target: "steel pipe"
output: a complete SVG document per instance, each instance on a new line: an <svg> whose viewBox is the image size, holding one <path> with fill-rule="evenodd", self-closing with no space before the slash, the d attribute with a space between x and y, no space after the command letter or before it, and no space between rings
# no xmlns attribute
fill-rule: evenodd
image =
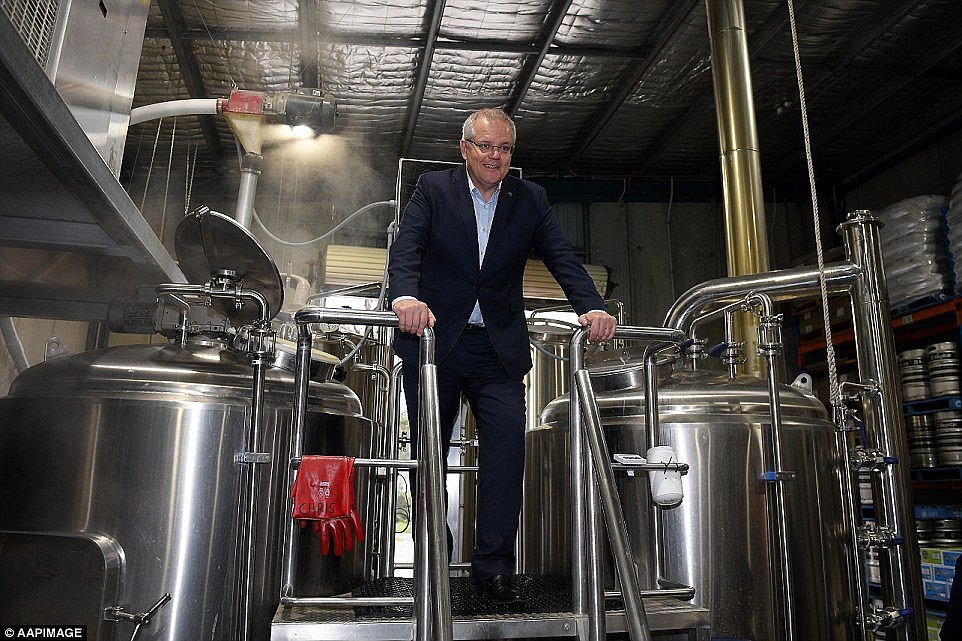
<svg viewBox="0 0 962 641"><path fill-rule="evenodd" d="M711 53L711 63L719 140L724 203L728 274L733 277L769 271L767 234L759 150L744 7L742 0L705 0ZM749 344L754 342L750 332L750 319L743 315L736 322ZM750 372L760 374L761 369L752 358L747 364Z"/></svg>
<svg viewBox="0 0 962 641"><path fill-rule="evenodd" d="M582 422L581 398L575 373L584 369L584 346L588 329L581 328L572 333L570 350L571 384L569 393L570 451L572 511L572 579L573 613L579 616L578 638L599 641L605 637L604 593L602 588L601 547L601 513L600 515L597 465L584 452L584 436ZM683 331L671 328L618 327L613 337L667 343L679 343L686 337ZM637 629L648 627L641 623L642 614L629 615ZM611 476L610 459L604 462L604 472ZM611 513L608 523L614 523L617 517ZM621 527L625 528L622 516Z"/></svg>
<svg viewBox="0 0 962 641"><path fill-rule="evenodd" d="M419 620L416 632L418 641L452 641L450 584L448 575L447 542L443 505L443 498L445 490L440 439L440 423L436 366L433 362L434 350L433 331L426 327L421 343L421 366L419 388L421 418L419 428L421 440L418 455L423 478L418 482L418 503L420 510L418 521L419 536L416 551L420 555L416 560L418 576L417 586L419 601L417 608Z"/></svg>
<svg viewBox="0 0 962 641"><path fill-rule="evenodd" d="M259 166L263 158L260 154L248 153L244 155L241 165L240 180L238 191L238 195L234 219L245 229L250 230L252 221L257 183L260 173Z"/></svg>
<svg viewBox="0 0 962 641"><path fill-rule="evenodd" d="M710 280L690 288L677 299L666 316L665 326L687 331L697 315L703 310L712 306L734 302L753 292L765 292L773 301L796 300L820 296L819 269L812 267L803 267L737 277ZM863 267L847 261L825 265L825 279L829 294L849 293Z"/></svg>
<svg viewBox="0 0 962 641"><path fill-rule="evenodd" d="M434 330L426 327L420 339L420 378L419 401L421 441L417 465L422 477L418 485L418 540L415 549L416 581L415 601L416 641L440 640L451 641L453 637L451 614L450 584L447 573L446 537L444 515L444 481L442 470L436 366L434 362ZM391 312L306 307L293 316L298 326L298 342L294 418L294 433L301 433L305 425L310 351L312 340L309 325L317 323L342 323L394 327L398 325L397 316ZM292 581L286 580L280 596L290 598ZM387 459L370 459L374 466L387 466ZM300 449L292 452L292 459L300 456ZM292 573L285 572L286 579L291 579ZM292 563L293 553L287 562Z"/></svg>
<svg viewBox="0 0 962 641"><path fill-rule="evenodd" d="M606 516L609 541L622 584L629 632L634 641L650 641L651 636L641 595L641 586L636 567L631 557L631 550L623 513L611 469L608 465L610 457L603 435L600 416L587 369L581 369L575 373L575 381L581 402L582 417L586 425L585 432L594 463L597 480Z"/></svg>
<svg viewBox="0 0 962 641"><path fill-rule="evenodd" d="M915 533L908 451L905 434L900 380L898 376L887 289L883 267L880 234L881 222L866 211L851 212L839 228L843 236L847 258L862 269L852 291L859 378L862 383L876 382L879 393L863 397L865 446L897 459L896 463L883 466L873 477L877 522L905 540L902 544L887 548L887 554L882 555L881 571L883 603L903 615L902 622L892 633L900 641L912 641L926 638L926 628L919 553Z"/></svg>
<svg viewBox="0 0 962 641"><path fill-rule="evenodd" d="M397 473L390 471L382 488L381 503L381 519L382 527L376 576L382 578L394 575L395 523L397 480ZM397 363L392 370L389 381L387 414L385 423L384 454L387 458L398 459L398 434L402 363Z"/></svg>

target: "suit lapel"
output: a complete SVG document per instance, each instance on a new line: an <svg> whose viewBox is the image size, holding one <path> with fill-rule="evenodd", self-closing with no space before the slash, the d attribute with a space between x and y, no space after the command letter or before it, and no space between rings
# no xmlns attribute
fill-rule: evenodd
<svg viewBox="0 0 962 641"><path fill-rule="evenodd" d="M467 255L473 257L473 265L478 266L479 262L477 224L471 194L468 188L466 169L463 165L452 173L452 193L456 194L455 200L457 209L457 215L460 219L464 228L465 237L468 242L469 251Z"/></svg>
<svg viewBox="0 0 962 641"><path fill-rule="evenodd" d="M499 245L500 238L511 218L511 214L514 204L516 185L513 177L507 175L502 181L501 187L489 237L488 248L482 268L487 264L492 253Z"/></svg>

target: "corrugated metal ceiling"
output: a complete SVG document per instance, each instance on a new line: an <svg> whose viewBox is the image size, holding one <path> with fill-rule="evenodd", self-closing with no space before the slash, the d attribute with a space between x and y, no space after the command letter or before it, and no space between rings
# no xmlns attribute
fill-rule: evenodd
<svg viewBox="0 0 962 641"><path fill-rule="evenodd" d="M517 117L519 140L514 162L529 175L716 177L719 169L705 4L697 0L307 0L303 2L262 0L160 0L152 5L133 106L177 98L227 96L232 88L275 90L318 85L339 100L338 133L357 148L397 157L458 160L456 142L465 113L478 106L503 106ZM817 168L821 175L842 181L962 121L962 16L958 0L795 0ZM771 180L801 176L801 136L786 3L772 0L745 0L764 178ZM219 118L180 118L174 145L199 145L199 175L233 164L234 138ZM156 131L156 122L131 127L125 162L126 171L147 164ZM165 154L170 133L163 133L157 154Z"/></svg>

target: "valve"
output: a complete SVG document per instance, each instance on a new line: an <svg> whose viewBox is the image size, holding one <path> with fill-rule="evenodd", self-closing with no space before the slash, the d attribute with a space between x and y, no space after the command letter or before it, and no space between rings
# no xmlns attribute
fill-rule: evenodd
<svg viewBox="0 0 962 641"><path fill-rule="evenodd" d="M113 606L105 608L104 613L104 620L117 623L122 622L133 622L135 626L129 641L134 641L141 632L143 628L149 627L152 619L162 607L168 603L172 598L170 593L166 593L145 612L137 613L127 612L125 606Z"/></svg>
<svg viewBox="0 0 962 641"><path fill-rule="evenodd" d="M874 523L868 523L859 529L857 537L859 545L863 548L890 548L904 544L904 537L896 536L895 532L890 526L884 525L878 525Z"/></svg>
<svg viewBox="0 0 962 641"><path fill-rule="evenodd" d="M863 446L857 446L852 449L851 456L851 465L854 471L859 472L865 470L879 471L890 465L895 465L899 462L897 457L885 456L883 452L862 447Z"/></svg>
<svg viewBox="0 0 962 641"><path fill-rule="evenodd" d="M866 618L866 625L870 631L874 632L880 630L889 630L903 625L907 616L913 613L913 608L900 609L892 607L876 607Z"/></svg>
<svg viewBox="0 0 962 641"><path fill-rule="evenodd" d="M843 432L852 432L859 430L858 424L859 422L857 410L853 407L845 405L844 402L833 404L833 420L836 427L836 431Z"/></svg>
<svg viewBox="0 0 962 641"><path fill-rule="evenodd" d="M756 328L757 336L757 353L761 356L769 356L781 354L783 344L781 330L782 323L784 318L783 314L771 315L761 314L760 321Z"/></svg>
<svg viewBox="0 0 962 641"><path fill-rule="evenodd" d="M689 339L680 346L680 355L694 366L700 360L706 358L705 347L708 341L704 339Z"/></svg>

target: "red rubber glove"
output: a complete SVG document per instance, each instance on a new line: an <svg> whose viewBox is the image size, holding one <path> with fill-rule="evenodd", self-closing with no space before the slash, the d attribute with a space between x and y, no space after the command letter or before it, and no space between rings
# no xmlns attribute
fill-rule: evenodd
<svg viewBox="0 0 962 641"><path fill-rule="evenodd" d="M333 543L334 555L341 555L344 550L353 550L355 540L363 540L364 533L356 507L354 492L354 459L349 457L303 456L291 493L294 503L292 518L300 520L303 528L305 521L313 521L312 528L318 536L322 555L328 554Z"/></svg>

